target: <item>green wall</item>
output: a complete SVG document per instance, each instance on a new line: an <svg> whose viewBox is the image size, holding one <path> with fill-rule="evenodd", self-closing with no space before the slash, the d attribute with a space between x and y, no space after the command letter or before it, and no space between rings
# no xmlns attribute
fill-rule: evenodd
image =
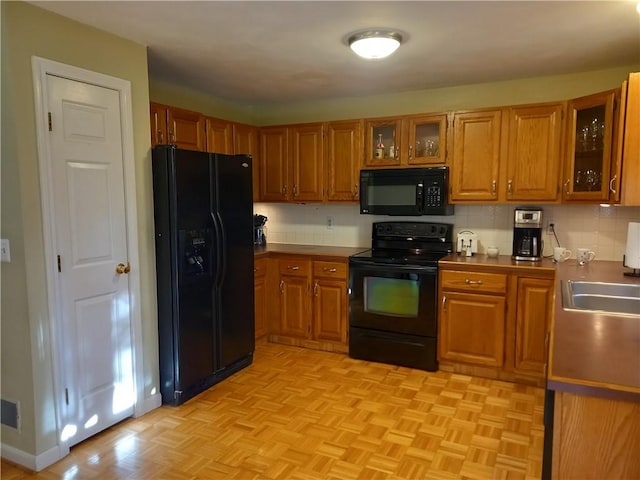
<svg viewBox="0 0 640 480"><path fill-rule="evenodd" d="M21 402L22 432L2 426L2 443L28 454L39 455L57 445L54 414L51 341L47 301L41 207L36 139L36 128L31 57L37 56L128 80L132 87L134 153L136 164L136 197L138 217L138 237L140 250L141 306L143 327L145 396L154 387L158 388L157 325L150 150L148 102L149 98L146 47L81 24L25 3L2 1L1 5L2 53L1 91L2 95L1 172L1 236L11 241L11 263L1 263L1 397Z"/></svg>
<svg viewBox="0 0 640 480"><path fill-rule="evenodd" d="M281 104L261 104L243 105L219 99L214 96L150 78L150 96L153 101L200 112L212 116L257 126L373 117L380 116L440 112L520 104L565 100L619 87L630 72L640 71L640 64L588 72L488 83L358 97L359 96L304 101Z"/></svg>

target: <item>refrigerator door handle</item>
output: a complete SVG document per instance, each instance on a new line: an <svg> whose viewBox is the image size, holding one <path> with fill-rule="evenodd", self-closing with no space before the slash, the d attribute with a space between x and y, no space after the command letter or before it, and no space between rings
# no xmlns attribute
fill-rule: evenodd
<svg viewBox="0 0 640 480"><path fill-rule="evenodd" d="M218 212L211 212L211 215L213 222L216 241L216 272L214 282L216 288L220 287L226 275L226 237L222 218Z"/></svg>

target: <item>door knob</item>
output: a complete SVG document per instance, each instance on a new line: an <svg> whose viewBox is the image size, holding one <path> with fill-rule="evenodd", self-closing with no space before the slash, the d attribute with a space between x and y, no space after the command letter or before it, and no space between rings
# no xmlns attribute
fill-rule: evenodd
<svg viewBox="0 0 640 480"><path fill-rule="evenodd" d="M130 271L130 265L128 261L127 264L120 263L116 266L115 270L118 275L124 274L128 274Z"/></svg>

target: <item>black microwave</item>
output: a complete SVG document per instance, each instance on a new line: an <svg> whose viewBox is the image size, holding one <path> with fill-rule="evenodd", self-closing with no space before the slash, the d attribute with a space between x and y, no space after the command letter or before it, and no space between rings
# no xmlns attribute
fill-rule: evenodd
<svg viewBox="0 0 640 480"><path fill-rule="evenodd" d="M448 203L448 167L430 167L428 168L393 169L363 169L360 173L360 214L367 214L405 216L438 215L454 215L454 206Z"/></svg>

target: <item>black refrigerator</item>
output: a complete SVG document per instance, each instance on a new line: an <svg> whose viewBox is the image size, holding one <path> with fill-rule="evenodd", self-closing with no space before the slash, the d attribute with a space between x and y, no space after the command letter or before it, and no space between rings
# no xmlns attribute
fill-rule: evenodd
<svg viewBox="0 0 640 480"><path fill-rule="evenodd" d="M152 151L158 314L160 378L162 400L164 404L178 405L252 363L254 348L253 226L252 158L244 155L226 155L184 150L168 145L159 145Z"/></svg>

